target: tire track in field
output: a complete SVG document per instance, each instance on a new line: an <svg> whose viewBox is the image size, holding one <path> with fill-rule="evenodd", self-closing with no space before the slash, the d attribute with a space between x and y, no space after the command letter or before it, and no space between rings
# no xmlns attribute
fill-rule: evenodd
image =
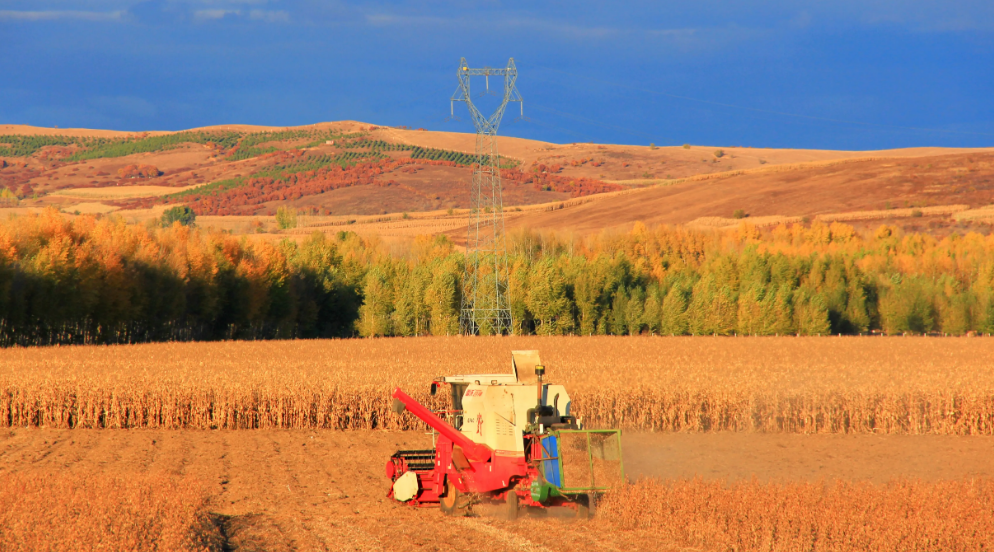
<svg viewBox="0 0 994 552"><path fill-rule="evenodd" d="M328 483L334 480L325 468L327 456L321 452L320 442L313 434L298 436L277 433L274 437L274 447L288 483L289 498L293 500L301 518L301 528L319 543L322 550L348 550L377 551L384 550L380 540L350 520L342 502L333 503ZM339 488L335 500L350 496Z"/></svg>

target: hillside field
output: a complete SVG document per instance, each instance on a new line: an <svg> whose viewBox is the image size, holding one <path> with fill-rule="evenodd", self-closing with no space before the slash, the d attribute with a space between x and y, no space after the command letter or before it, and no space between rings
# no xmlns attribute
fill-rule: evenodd
<svg viewBox="0 0 994 552"><path fill-rule="evenodd" d="M443 234L462 244L469 197L475 134L393 128L348 121L284 128L226 125L179 132L130 133L79 129L49 129L11 125L0 126L0 187L10 190L0 198L0 211L27 212L54 205L69 216L79 213L112 213L139 222L159 217L169 205L190 205L204 224L247 235L334 231L343 226L363 234L403 240L426 234ZM581 143L557 144L501 136L504 200L509 228L527 228L582 236L609 230L628 230L634 222L722 227L737 224L736 212L757 226L845 219L869 228L883 223L936 235L972 231L988 233L994 184L994 150L926 148L861 152L688 145L660 147ZM282 206L302 214L295 228L281 230L272 216Z"/></svg>

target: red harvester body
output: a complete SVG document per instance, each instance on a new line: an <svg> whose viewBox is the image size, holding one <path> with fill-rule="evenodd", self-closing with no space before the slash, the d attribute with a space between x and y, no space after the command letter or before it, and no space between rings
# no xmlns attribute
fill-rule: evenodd
<svg viewBox="0 0 994 552"><path fill-rule="evenodd" d="M435 436L433 449L397 451L386 464L386 473L393 483L388 496L415 506L440 504L444 513L455 514L480 501L504 501L506 516L516 517L519 505L535 507L564 506L577 509L580 515L589 514L589 497L609 489L603 480L598 485L594 477L595 467L605 459L614 462L623 480L620 450L620 432L613 430L580 430L569 412L569 398L562 386L543 384L541 378L544 368L536 363L537 382L518 380L518 366L513 362L515 375L457 376L442 378L432 384L432 395L440 385L451 385L453 409L446 412L455 425L443 419L398 388L393 393L396 412L409 411L431 427ZM584 471L579 484L565 481L570 469L564 470L564 457L559 451L565 439L569 440Z"/></svg>

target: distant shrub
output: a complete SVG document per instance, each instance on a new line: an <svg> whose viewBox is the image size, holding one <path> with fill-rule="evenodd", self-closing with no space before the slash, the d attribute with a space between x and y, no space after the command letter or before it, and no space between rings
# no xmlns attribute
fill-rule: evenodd
<svg viewBox="0 0 994 552"><path fill-rule="evenodd" d="M719 158L723 157L725 153L724 152L722 149L719 149L714 152L714 156L717 158Z"/></svg>
<svg viewBox="0 0 994 552"><path fill-rule="evenodd" d="M923 212L919 209L913 209L911 212L911 217L921 217L923 216Z"/></svg>
<svg viewBox="0 0 994 552"><path fill-rule="evenodd" d="M17 205L19 200L16 194L8 188L4 187L5 188L0 189L0 206L7 207L12 207Z"/></svg>
<svg viewBox="0 0 994 552"><path fill-rule="evenodd" d="M650 143L649 148L652 150L658 149L656 145L654 143Z"/></svg>
<svg viewBox="0 0 994 552"><path fill-rule="evenodd" d="M183 205L185 206L177 206L169 209L163 213L161 220L164 226L171 226L174 222L178 222L184 226L192 226L195 222L196 215L190 207Z"/></svg>
<svg viewBox="0 0 994 552"><path fill-rule="evenodd" d="M298 221L296 209L284 206L280 206L277 210L275 217L277 224L280 229L288 229L297 227Z"/></svg>
<svg viewBox="0 0 994 552"><path fill-rule="evenodd" d="M136 165L132 164L121 168L118 172L121 178L152 178L160 176L162 173L157 167L150 165Z"/></svg>
<svg viewBox="0 0 994 552"><path fill-rule="evenodd" d="M744 210L740 209L736 209L733 213L733 215L732 215L734 219L741 219L746 217L747 216Z"/></svg>
<svg viewBox="0 0 994 552"><path fill-rule="evenodd" d="M682 145L683 149L690 149L691 147L690 145L685 143L685 144Z"/></svg>

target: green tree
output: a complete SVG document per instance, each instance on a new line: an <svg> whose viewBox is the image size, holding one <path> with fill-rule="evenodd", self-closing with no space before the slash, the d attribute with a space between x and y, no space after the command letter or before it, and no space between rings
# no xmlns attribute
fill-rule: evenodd
<svg viewBox="0 0 994 552"><path fill-rule="evenodd" d="M661 335L686 335L689 331L688 317L686 312L691 296L691 287L686 283L680 281L670 287L663 301L661 309L660 331Z"/></svg>
<svg viewBox="0 0 994 552"><path fill-rule="evenodd" d="M903 276L896 272L890 277L889 285L880 299L880 308L881 323L885 332L892 334L907 333L924 333L933 331L935 319L935 309L929 291L927 283L915 276Z"/></svg>
<svg viewBox="0 0 994 552"><path fill-rule="evenodd" d="M357 330L362 337L386 336L393 335L392 315L394 310L394 294L391 270L386 266L377 264L370 269L363 281L363 304L359 310L359 319L357 323Z"/></svg>
<svg viewBox="0 0 994 552"><path fill-rule="evenodd" d="M298 218L296 209L285 206L278 207L275 217L277 224L280 229L285 229L296 228L298 223Z"/></svg>
<svg viewBox="0 0 994 552"><path fill-rule="evenodd" d="M430 331L432 335L454 335L459 333L460 288L462 269L462 264L456 254L439 260L432 271L432 281L425 293L425 301L430 310Z"/></svg>
<svg viewBox="0 0 994 552"><path fill-rule="evenodd" d="M562 272L556 264L554 258L547 258L534 265L529 278L526 302L527 307L534 317L535 333L539 335L561 335L573 332L573 304L566 281Z"/></svg>
<svg viewBox="0 0 994 552"><path fill-rule="evenodd" d="M813 292L805 287L795 291L794 304L794 314L797 333L803 335L827 335L831 329L829 320L827 303L823 295Z"/></svg>
<svg viewBox="0 0 994 552"><path fill-rule="evenodd" d="M659 286L653 282L645 293L645 301L641 321L642 327L654 335L661 334L661 323L663 298Z"/></svg>
<svg viewBox="0 0 994 552"><path fill-rule="evenodd" d="M722 285L718 282L720 278L711 273L706 273L693 288L691 304L688 309L689 327L691 333L695 335L730 335L736 330L737 301L733 290L729 284Z"/></svg>
<svg viewBox="0 0 994 552"><path fill-rule="evenodd" d="M174 222L178 222L184 226L190 226L194 225L196 218L194 211L190 207L183 205L185 206L176 206L169 209L164 212L161 218L162 224L165 226L171 226Z"/></svg>

